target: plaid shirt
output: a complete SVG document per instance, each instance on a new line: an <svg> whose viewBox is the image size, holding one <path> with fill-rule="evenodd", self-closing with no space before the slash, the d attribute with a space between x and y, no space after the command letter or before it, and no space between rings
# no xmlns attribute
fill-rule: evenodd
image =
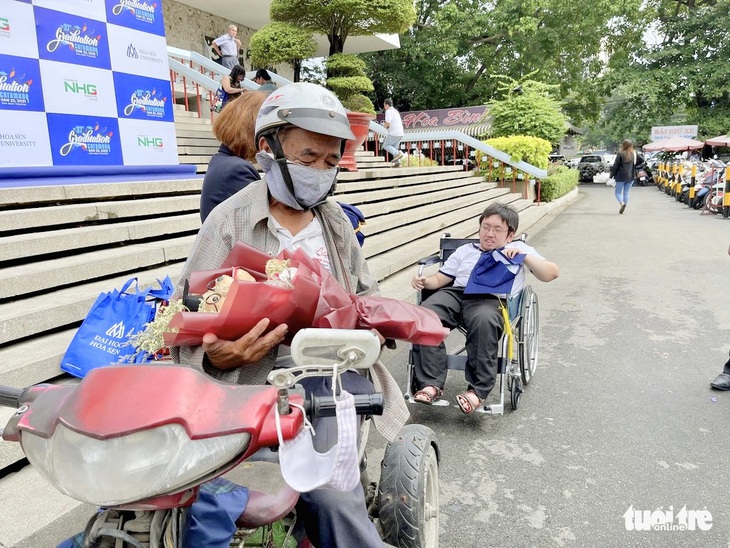
<svg viewBox="0 0 730 548"><path fill-rule="evenodd" d="M269 212L269 200L268 189L264 179L250 184L214 209L200 230L184 266L178 285L178 296L182 295L182 287L192 272L219 268L236 242L241 241L275 256L280 246ZM312 210L322 226L323 234L333 274L347 291L360 295L378 295L377 282L370 275L365 258L356 238L350 221L336 202L330 200ZM206 361L201 347L172 348L171 355L176 362L197 366L216 379L239 384L263 384L274 365L276 358L276 351L255 363L231 369L223 370L214 367ZM383 436L392 440L409 415L398 384L379 361L374 367L374 382L376 390L383 392L386 401L384 415L375 419L376 426Z"/></svg>

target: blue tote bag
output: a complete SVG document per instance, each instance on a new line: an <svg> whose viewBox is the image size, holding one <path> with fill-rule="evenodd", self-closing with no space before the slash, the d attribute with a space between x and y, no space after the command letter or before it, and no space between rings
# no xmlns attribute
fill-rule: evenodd
<svg viewBox="0 0 730 548"><path fill-rule="evenodd" d="M520 253L510 260L499 249L482 253L471 273L464 291L464 295L479 295L492 294L497 295L508 294L512 293L512 286L518 269L509 270L508 266L522 266L526 255ZM503 260L498 260L493 257L496 252Z"/></svg>
<svg viewBox="0 0 730 548"><path fill-rule="evenodd" d="M130 337L144 328L145 324L153 320L156 312L156 304L170 298L174 289L171 279L167 276L163 281L158 280L161 289L139 289L136 278L129 279L121 289L100 294L94 303L70 344L61 362L61 369L77 377L83 377L92 369L106 365L122 362L131 363L144 363L150 361L152 356L145 353L136 354L136 348L128 342Z"/></svg>

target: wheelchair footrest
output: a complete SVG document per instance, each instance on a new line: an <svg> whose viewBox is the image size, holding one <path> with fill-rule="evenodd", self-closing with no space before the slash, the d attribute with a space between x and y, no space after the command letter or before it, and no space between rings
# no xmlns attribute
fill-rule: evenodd
<svg viewBox="0 0 730 548"><path fill-rule="evenodd" d="M482 405L475 410L475 412L486 414L495 415L504 415L504 405L500 403L501 404Z"/></svg>

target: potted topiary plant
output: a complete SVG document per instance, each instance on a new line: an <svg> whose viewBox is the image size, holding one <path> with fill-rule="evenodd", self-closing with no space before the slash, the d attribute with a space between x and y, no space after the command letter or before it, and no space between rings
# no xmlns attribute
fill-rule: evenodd
<svg viewBox="0 0 730 548"><path fill-rule="evenodd" d="M335 54L329 57L326 62L327 74L327 86L338 96L344 107L348 109L348 118L356 140L347 140L340 167L349 171L357 171L354 152L360 147L367 136L370 122L375 119L375 111L372 101L362 93L374 90L372 82L365 73L366 66L365 62L353 55Z"/></svg>

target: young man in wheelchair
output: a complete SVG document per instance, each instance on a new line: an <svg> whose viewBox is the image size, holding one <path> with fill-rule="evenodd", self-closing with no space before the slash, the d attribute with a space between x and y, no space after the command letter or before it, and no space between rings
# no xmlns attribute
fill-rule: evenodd
<svg viewBox="0 0 730 548"><path fill-rule="evenodd" d="M519 215L515 209L506 204L494 203L486 208L479 219L479 243L470 243L457 248L436 273L429 276L414 276L412 286L418 290L437 290L421 304L437 314L445 327L452 329L462 326L466 331L466 343L467 361L465 375L468 386L466 391L457 396L457 402L463 413L468 414L479 408L494 386L498 370L498 344L504 325L501 302L511 295L516 297L525 285L524 265L541 281L548 282L558 278L559 266L547 260L522 241L513 241L519 222ZM416 402L431 404L442 396L447 373L447 359L445 343L436 346L413 345L413 364L414 386L419 388L413 397Z"/></svg>

